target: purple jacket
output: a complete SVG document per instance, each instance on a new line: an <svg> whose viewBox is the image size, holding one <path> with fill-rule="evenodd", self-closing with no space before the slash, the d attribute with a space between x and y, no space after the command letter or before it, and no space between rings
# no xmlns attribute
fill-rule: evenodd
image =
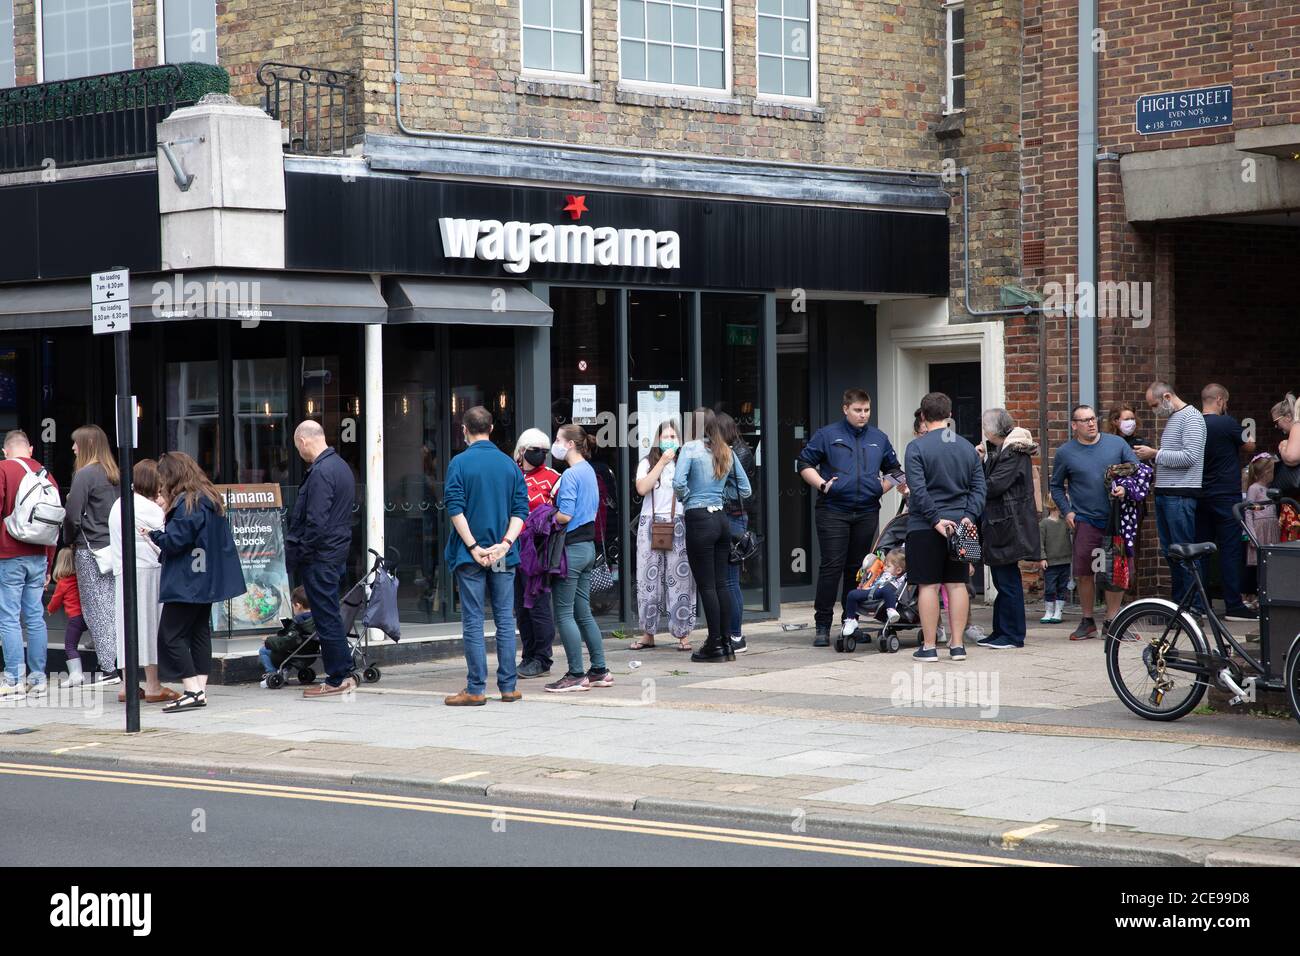
<svg viewBox="0 0 1300 956"><path fill-rule="evenodd" d="M525 521L518 540L520 560L517 571L524 579L524 608L531 609L539 595L550 592L552 579L567 577L567 560L564 549L560 544L563 539L563 529L557 528L553 520L558 511L551 503L542 503L532 510Z"/></svg>

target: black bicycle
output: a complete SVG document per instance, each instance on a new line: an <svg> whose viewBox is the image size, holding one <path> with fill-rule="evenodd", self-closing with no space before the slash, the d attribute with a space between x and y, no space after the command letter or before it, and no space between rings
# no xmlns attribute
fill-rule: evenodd
<svg viewBox="0 0 1300 956"><path fill-rule="evenodd" d="M1260 627L1260 655L1258 660L1240 644L1218 618L1206 593L1198 565L1199 560L1218 551L1214 542L1170 546L1168 556L1188 569L1196 584L1178 604L1161 598L1140 599L1121 609L1108 632L1105 647L1109 680L1120 699L1132 712L1148 720L1173 721L1196 709L1211 683L1232 693L1231 704L1254 700L1256 690L1285 691L1293 716L1300 722L1300 634L1269 633L1269 590L1264 583L1265 557L1261 550ZM1289 592L1280 607L1295 607L1295 561L1300 561L1300 544L1269 546L1270 558L1282 551L1289 574L1276 590ZM1254 544L1261 548L1244 517L1246 511L1287 504L1300 510L1296 501L1270 494L1271 504L1236 504L1233 511ZM1190 610L1198 594L1215 645L1212 649L1195 615Z"/></svg>

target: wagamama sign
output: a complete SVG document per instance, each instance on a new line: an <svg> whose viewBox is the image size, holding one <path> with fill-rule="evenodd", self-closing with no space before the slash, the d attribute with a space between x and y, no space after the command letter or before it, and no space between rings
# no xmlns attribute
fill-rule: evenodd
<svg viewBox="0 0 1300 956"><path fill-rule="evenodd" d="M680 236L674 231L603 227L572 224L529 223L514 221L482 220L444 217L439 219L444 254L449 257L502 261L507 271L517 274L525 272L532 263L553 263L669 269L680 268Z"/></svg>

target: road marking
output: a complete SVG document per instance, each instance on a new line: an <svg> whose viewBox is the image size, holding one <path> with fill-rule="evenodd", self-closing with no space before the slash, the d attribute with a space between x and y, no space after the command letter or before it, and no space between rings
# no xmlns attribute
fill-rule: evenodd
<svg viewBox="0 0 1300 956"><path fill-rule="evenodd" d="M489 771L476 771L442 778L439 783L447 784L471 779L482 776L487 775Z"/></svg>
<svg viewBox="0 0 1300 956"><path fill-rule="evenodd" d="M60 748L51 751L52 754L63 754L72 751L102 746L99 742L79 745Z"/></svg>
<svg viewBox="0 0 1300 956"><path fill-rule="evenodd" d="M1057 829L1057 825L1051 824L1039 824L1032 826L1005 832L1002 836L1002 848L1007 849L1016 849L1025 838L1041 833Z"/></svg>
<svg viewBox="0 0 1300 956"><path fill-rule="evenodd" d="M1057 867L1062 865L984 855L776 833L742 829L536 809L503 807L419 797L359 793L321 788L215 780L129 772L0 763L0 774L113 783L309 801L493 819L705 841L920 864L965 867L990 866Z"/></svg>

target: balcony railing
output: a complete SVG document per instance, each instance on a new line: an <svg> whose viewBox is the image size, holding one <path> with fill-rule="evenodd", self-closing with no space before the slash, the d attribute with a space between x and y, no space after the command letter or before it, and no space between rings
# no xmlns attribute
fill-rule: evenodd
<svg viewBox="0 0 1300 956"><path fill-rule="evenodd" d="M180 66L168 65L0 90L0 172L19 172L155 156L158 124L179 106L178 98L184 78Z"/></svg>
<svg viewBox="0 0 1300 956"><path fill-rule="evenodd" d="M263 109L272 117L280 120L285 131L285 150L294 153L328 155L340 153L350 144L354 131L348 126L360 116L354 100L356 73L273 62L266 62L259 67L257 79L264 88Z"/></svg>

